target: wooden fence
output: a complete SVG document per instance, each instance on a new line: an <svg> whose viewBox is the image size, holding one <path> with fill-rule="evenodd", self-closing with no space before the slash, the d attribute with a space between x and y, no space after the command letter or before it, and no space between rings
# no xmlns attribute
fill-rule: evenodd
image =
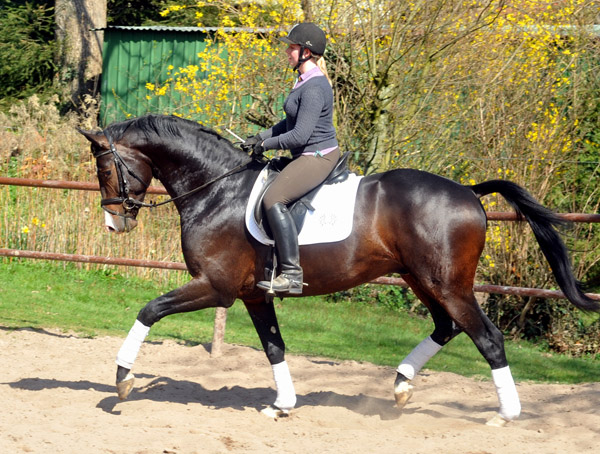
<svg viewBox="0 0 600 454"><path fill-rule="evenodd" d="M0 248L0 256L37 259L128 266L180 270L187 270L185 263L95 256L85 255L56 253ZM0 177L0 184L8 185L94 191L99 191L98 183L52 180L43 180L19 178ZM561 291L533 288L490 285L474 285L474 292L491 293L524 296L533 296L545 298L565 298ZM211 356L217 356L221 354L224 337L226 321L226 308L217 308L215 318ZM571 222L581 222L596 223L600 222L600 214L570 213L558 215L562 218ZM509 221L522 221L514 212L487 212L488 220ZM380 277L370 282L376 284L393 285L407 287L406 283L403 279L394 277ZM167 194L164 188L152 186L148 188L147 193L154 194ZM600 294L588 294L592 299L600 300Z"/></svg>

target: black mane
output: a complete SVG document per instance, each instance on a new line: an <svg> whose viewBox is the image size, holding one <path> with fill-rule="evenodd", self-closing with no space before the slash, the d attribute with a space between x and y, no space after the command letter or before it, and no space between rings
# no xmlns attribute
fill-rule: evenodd
<svg viewBox="0 0 600 454"><path fill-rule="evenodd" d="M117 141L122 138L129 128L134 128L145 137L149 141L158 137L165 139L181 138L184 137L183 130L191 131L194 134L208 135L219 141L223 140L230 144L228 140L215 131L196 122L175 116L149 114L144 116L138 117L109 125L106 130L111 136L113 140Z"/></svg>
<svg viewBox="0 0 600 454"><path fill-rule="evenodd" d="M152 150L159 146L163 153L173 156L178 155L181 162L206 170L209 166L215 173L222 173L249 159L248 155L230 141L215 131L196 122L175 116L150 114L111 124L103 132L116 143L124 142L134 146L143 146L150 145Z"/></svg>

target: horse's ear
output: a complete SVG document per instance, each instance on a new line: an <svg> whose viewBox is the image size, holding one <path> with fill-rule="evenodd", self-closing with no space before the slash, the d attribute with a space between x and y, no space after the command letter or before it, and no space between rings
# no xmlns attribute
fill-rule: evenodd
<svg viewBox="0 0 600 454"><path fill-rule="evenodd" d="M80 129L76 129L94 145L100 148L108 148L109 146L106 136L101 132L97 133Z"/></svg>

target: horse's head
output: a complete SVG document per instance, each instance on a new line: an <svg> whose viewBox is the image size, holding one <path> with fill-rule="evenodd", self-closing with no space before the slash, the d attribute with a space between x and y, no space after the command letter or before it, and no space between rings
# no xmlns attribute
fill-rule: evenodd
<svg viewBox="0 0 600 454"><path fill-rule="evenodd" d="M137 226L136 216L143 203L144 196L152 178L152 169L150 161L137 150L121 143L114 142L108 131L96 133L79 130L91 143L91 150L96 160L98 179L102 198L101 205L105 212L105 226L108 231L118 233L129 232Z"/></svg>

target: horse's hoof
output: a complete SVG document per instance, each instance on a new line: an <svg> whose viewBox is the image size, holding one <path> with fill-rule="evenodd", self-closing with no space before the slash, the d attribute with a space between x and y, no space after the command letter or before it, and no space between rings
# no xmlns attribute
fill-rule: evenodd
<svg viewBox="0 0 600 454"><path fill-rule="evenodd" d="M413 393L414 386L411 385L409 381L402 381L394 388L395 394L395 398L397 407L401 409L403 408L411 397Z"/></svg>
<svg viewBox="0 0 600 454"><path fill-rule="evenodd" d="M127 374L124 380L116 384L118 396L121 401L126 400L129 395L134 385L135 377L131 372Z"/></svg>
<svg viewBox="0 0 600 454"><path fill-rule="evenodd" d="M487 426L498 427L503 427L509 423L510 421L506 419L499 414L496 414L494 417L489 420L486 424Z"/></svg>
<svg viewBox="0 0 600 454"><path fill-rule="evenodd" d="M289 417L289 411L285 410L283 410L275 406L271 405L261 410L261 414L262 414L272 419L276 420L280 418Z"/></svg>

